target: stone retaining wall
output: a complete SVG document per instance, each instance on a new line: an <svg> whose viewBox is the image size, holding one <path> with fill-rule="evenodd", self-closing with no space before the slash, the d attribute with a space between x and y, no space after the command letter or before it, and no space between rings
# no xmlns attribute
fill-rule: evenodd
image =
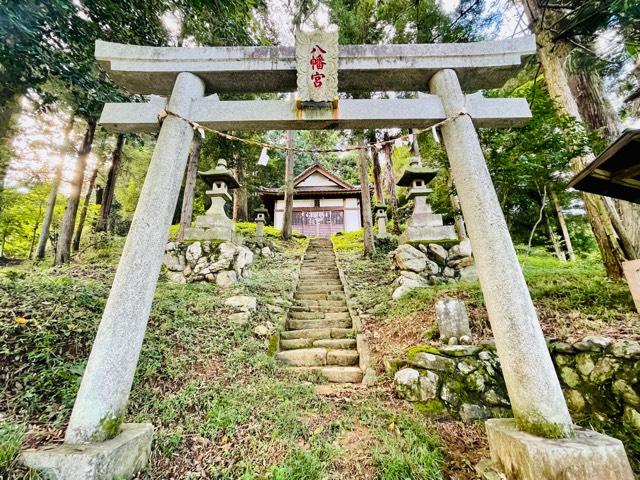
<svg viewBox="0 0 640 480"><path fill-rule="evenodd" d="M437 243L419 244L415 246L408 244L403 244L388 254L392 269L400 270L400 275L394 283L395 290L391 296L395 299L399 298L415 288L423 287L453 280L477 280L477 274L472 255L470 241L467 239L455 244Z"/></svg>
<svg viewBox="0 0 640 480"><path fill-rule="evenodd" d="M480 345L430 346L421 346L409 348L404 359L385 359L385 367L389 373L393 373L396 392L400 397L415 403L421 409L428 413L439 414L448 414L465 421L480 420L491 417L512 416L498 357L491 341ZM589 336L581 340L570 343L558 341L548 341L549 347L570 410L575 421L600 426L614 435L619 434L626 438L636 438L636 446L626 446L640 451L640 386L640 342L625 340L613 341L605 337Z"/></svg>
<svg viewBox="0 0 640 480"><path fill-rule="evenodd" d="M180 283L205 282L214 282L223 287L231 285L247 274L247 268L253 261L255 255L263 255L270 256L274 254L271 248L255 242L247 242L248 246L240 245L231 242L195 241L193 242L169 242L166 247L163 262L166 269L166 274L169 280Z"/></svg>

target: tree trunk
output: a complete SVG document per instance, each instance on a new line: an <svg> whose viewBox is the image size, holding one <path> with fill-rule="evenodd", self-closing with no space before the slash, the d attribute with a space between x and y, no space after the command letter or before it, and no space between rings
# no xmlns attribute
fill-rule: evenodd
<svg viewBox="0 0 640 480"><path fill-rule="evenodd" d="M65 130L62 155L56 167L49 195L44 217L42 223L36 256L37 260L43 260L45 256L47 242L49 238L49 233L54 213L58 191L62 176L65 159L66 155L71 151L71 134L75 121L75 113L72 113Z"/></svg>
<svg viewBox="0 0 640 480"><path fill-rule="evenodd" d="M92 119L88 123L81 147L78 153L76 167L71 187L71 191L67 203L61 225L56 249L55 264L61 264L69 262L71 253L71 246L77 212L79 204L86 165L87 158L91 151L94 136L96 127L96 122Z"/></svg>
<svg viewBox="0 0 640 480"><path fill-rule="evenodd" d="M555 232L549 216L546 209L544 213L547 231L548 236L554 250L556 257L560 260L564 262L566 261L566 257Z"/></svg>
<svg viewBox="0 0 640 480"><path fill-rule="evenodd" d="M370 192L369 185L368 164L369 156L367 150L361 149L359 152L359 175L361 187L361 205L364 234L363 243L364 241L364 256L372 256L375 252L375 246L373 232L373 227ZM362 136L363 144L366 144L366 137Z"/></svg>
<svg viewBox="0 0 640 480"><path fill-rule="evenodd" d="M397 235L401 233L400 230L398 210L398 202L396 190L396 182L393 161L393 152L391 144L387 144L383 147L384 153L384 164L382 167L382 183L386 192L386 198L391 210L391 216L393 225L392 229L393 233ZM385 140L389 140L388 133L385 133Z"/></svg>
<svg viewBox="0 0 640 480"><path fill-rule="evenodd" d="M245 175L244 160L239 156L235 160L235 174L238 181L241 186L233 191L233 220L239 222L246 222L248 219L248 200L247 189L245 179Z"/></svg>
<svg viewBox="0 0 640 480"><path fill-rule="evenodd" d="M372 150L373 172L374 186L377 204L383 204L385 203L382 185L381 172L380 151L373 145ZM376 134L374 130L372 130L368 140L372 143L375 143L377 139L376 138Z"/></svg>
<svg viewBox="0 0 640 480"><path fill-rule="evenodd" d="M78 223L72 245L73 252L77 252L79 250L82 232L83 230L91 197L100 166L103 163L99 160L90 178L89 183Z"/></svg>
<svg viewBox="0 0 640 480"><path fill-rule="evenodd" d="M109 218L113 202L116 182L121 162L122 153L126 137L122 133L117 136L116 144L112 156L112 162L108 173L107 180L100 204L101 206L98 220L96 226L96 232L99 232L108 230L109 224Z"/></svg>
<svg viewBox="0 0 640 480"><path fill-rule="evenodd" d="M536 34L538 58L544 70L545 79L549 92L563 111L579 120L582 119L577 103L570 88L568 76L564 68L564 64L572 48L568 42L562 40L554 42L549 31L545 29L541 23L542 11L537 2L523 2L524 9L530 21L532 31ZM587 215L600 251L607 275L613 278L623 278L622 264L625 257L602 198L592 194L582 194ZM593 159L593 155L574 158L571 163L572 172L578 173ZM552 21L553 12L546 11L546 18Z"/></svg>
<svg viewBox="0 0 640 480"><path fill-rule="evenodd" d="M576 258L572 245L571 239L569 234L564 215L561 209L558 199L557 195L552 189L551 193L551 197L553 205L558 221L561 230L564 243L567 253L569 260L574 261Z"/></svg>
<svg viewBox="0 0 640 480"><path fill-rule="evenodd" d="M196 132L192 144L190 155L188 161L186 173L185 184L182 201L182 205L180 219L180 225L177 236L178 241L184 240L186 229L191 226L193 211L193 205L195 198L195 190L197 179L197 172L202 143L202 138L200 134Z"/></svg>
<svg viewBox="0 0 640 480"><path fill-rule="evenodd" d="M285 187L284 204L285 202L283 225L282 232L282 236L285 240L291 238L292 232L293 210L293 204L294 186L293 182L294 176L294 152L290 150L286 150L285 173ZM291 148L294 144L294 131L286 131L286 138L287 146Z"/></svg>

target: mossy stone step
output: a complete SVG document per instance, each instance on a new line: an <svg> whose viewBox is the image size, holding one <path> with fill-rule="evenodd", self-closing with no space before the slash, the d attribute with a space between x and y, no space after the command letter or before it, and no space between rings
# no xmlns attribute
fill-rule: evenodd
<svg viewBox="0 0 640 480"><path fill-rule="evenodd" d="M308 300L327 301L325 300L334 301L346 301L345 293L308 293L304 292L298 293L297 291L294 295L294 300Z"/></svg>
<svg viewBox="0 0 640 480"><path fill-rule="evenodd" d="M289 308L291 312L307 312L338 313L349 313L348 307L345 305L336 306L330 305L311 305L305 306L295 305Z"/></svg>
<svg viewBox="0 0 640 480"><path fill-rule="evenodd" d="M280 339L280 350L289 350L310 348L314 347L314 342L317 341L312 338L298 338L294 339ZM326 348L321 345L318 345L319 348ZM331 340L330 338L326 340Z"/></svg>

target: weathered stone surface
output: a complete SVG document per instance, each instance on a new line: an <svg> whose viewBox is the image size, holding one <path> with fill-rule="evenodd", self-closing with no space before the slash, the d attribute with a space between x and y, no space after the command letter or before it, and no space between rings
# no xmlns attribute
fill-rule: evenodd
<svg viewBox="0 0 640 480"><path fill-rule="evenodd" d="M451 247L448 254L449 258L455 260L459 259L463 257L471 257L472 253L471 243L468 238L462 240L457 244Z"/></svg>
<svg viewBox="0 0 640 480"><path fill-rule="evenodd" d="M471 390L479 392L483 392L486 387L485 380L485 376L478 369L467 376L465 380L468 386Z"/></svg>
<svg viewBox="0 0 640 480"><path fill-rule="evenodd" d="M306 349L302 349L282 351L277 353L276 358L285 363L292 366L322 366L326 365L327 350L323 348L308 348Z"/></svg>
<svg viewBox="0 0 640 480"><path fill-rule="evenodd" d="M614 356L627 359L640 358L640 342L633 341L627 340L618 340L611 345L611 352Z"/></svg>
<svg viewBox="0 0 640 480"><path fill-rule="evenodd" d="M353 366L358 364L359 356L357 350L343 349L332 349L327 351L327 355L326 360L328 365Z"/></svg>
<svg viewBox="0 0 640 480"><path fill-rule="evenodd" d="M448 256L448 252L443 246L436 244L428 244L428 248L432 258L441 265L446 265L446 261Z"/></svg>
<svg viewBox="0 0 640 480"><path fill-rule="evenodd" d="M232 308L236 311L251 312L255 312L257 309L257 300L255 297L244 295L238 295L227 298L224 304L228 307Z"/></svg>
<svg viewBox="0 0 640 480"><path fill-rule="evenodd" d="M623 421L629 425L636 429L636 431L640 431L640 413L636 409L629 407L625 407L623 417Z"/></svg>
<svg viewBox="0 0 640 480"><path fill-rule="evenodd" d="M445 381L441 389L440 398L448 404L454 407L458 407L460 403L460 397L457 392L459 390L465 388L460 384L452 380L448 380L450 381Z"/></svg>
<svg viewBox="0 0 640 480"><path fill-rule="evenodd" d="M236 245L230 242L223 242L218 246L219 251L219 255L217 259L210 267L211 272L214 273L223 270L228 270L231 266L235 256L237 249Z"/></svg>
<svg viewBox="0 0 640 480"><path fill-rule="evenodd" d="M452 337L460 338L464 336L471 336L469 324L469 319L464 301L457 299L448 298L437 301L435 307L437 321L441 339L446 340Z"/></svg>
<svg viewBox="0 0 640 480"><path fill-rule="evenodd" d="M463 268L459 271L460 273L459 280L465 282L463 281L467 281L469 282L478 280L478 273L475 265L474 265L467 267Z"/></svg>
<svg viewBox="0 0 640 480"><path fill-rule="evenodd" d="M234 269L237 275L240 277L245 268L253 262L254 256L252 251L246 247L240 246L237 251L237 255L235 259L234 265Z"/></svg>
<svg viewBox="0 0 640 480"><path fill-rule="evenodd" d="M410 401L418 401L421 399L419 387L420 383L420 374L417 370L410 368L402 368L395 373L394 378L394 383L396 391L400 397Z"/></svg>
<svg viewBox="0 0 640 480"><path fill-rule="evenodd" d="M392 294L392 299L396 300L404 296L412 291L416 287L413 287L405 285L401 285L400 287L396 288Z"/></svg>
<svg viewBox="0 0 640 480"><path fill-rule="evenodd" d="M475 345L443 345L438 348L442 353L448 356L457 357L469 356L474 355L480 351L480 347Z"/></svg>
<svg viewBox="0 0 640 480"><path fill-rule="evenodd" d="M455 362L445 357L425 352L419 352L409 359L409 363L414 366L431 370L440 371L452 371L455 367Z"/></svg>
<svg viewBox="0 0 640 480"><path fill-rule="evenodd" d="M234 313L228 316L228 318L229 322L239 326L243 326L248 324L250 319L250 313L248 312L242 311L240 312Z"/></svg>
<svg viewBox="0 0 640 480"><path fill-rule="evenodd" d="M186 262L184 257L178 252L172 250L170 251L166 251L163 258L163 263L169 271L178 272L182 272L186 266Z"/></svg>
<svg viewBox="0 0 640 480"><path fill-rule="evenodd" d="M268 247L263 247L261 250L261 255L269 257L274 256L274 252Z"/></svg>
<svg viewBox="0 0 640 480"><path fill-rule="evenodd" d="M565 397L567 401L569 407L572 412L579 412L583 411L586 405L585 399L581 393L577 390L570 389L565 392Z"/></svg>
<svg viewBox="0 0 640 480"><path fill-rule="evenodd" d="M568 367L562 367L560 370L560 376L564 383L570 387L573 388L577 387L580 383L580 378L576 371Z"/></svg>
<svg viewBox="0 0 640 480"><path fill-rule="evenodd" d="M612 387L614 394L615 394L623 398L623 401L627 404L636 407L640 407L640 396L628 383L621 379L614 381Z"/></svg>
<svg viewBox="0 0 640 480"><path fill-rule="evenodd" d="M46 478L53 480L112 480L116 478L131 478L145 466L150 456L153 436L153 426L149 424L123 424L119 435L112 439L107 441L76 446L65 444L48 449L26 450L20 455L20 460L24 465L37 471Z"/></svg>
<svg viewBox="0 0 640 480"><path fill-rule="evenodd" d="M236 283L238 279L237 280L237 275L235 271L222 271L217 273L216 278L216 284L220 287L224 288L229 287Z"/></svg>
<svg viewBox="0 0 640 480"><path fill-rule="evenodd" d="M573 480L591 479L606 480L633 480L634 477L622 444L619 440L579 427L575 427L575 437L566 439L549 439L528 434L517 429L513 419L492 419L485 422L492 461L507 478L526 480L556 480L560 479Z"/></svg>
<svg viewBox="0 0 640 480"><path fill-rule="evenodd" d="M253 332L257 337L266 337L270 335L271 331L271 330L267 325L261 324L254 327Z"/></svg>
<svg viewBox="0 0 640 480"><path fill-rule="evenodd" d="M595 366L591 356L589 353L583 353L576 355L576 368L583 378L588 379Z"/></svg>
<svg viewBox="0 0 640 480"><path fill-rule="evenodd" d="M423 272L426 268L426 262L427 258L425 254L408 244L402 244L397 249L390 253L395 262L400 270L409 270L415 272Z"/></svg>
<svg viewBox="0 0 640 480"><path fill-rule="evenodd" d="M182 272L174 271L167 271L165 274L167 278L170 282L181 284L185 284L186 283L186 279Z"/></svg>
<svg viewBox="0 0 640 480"><path fill-rule="evenodd" d="M313 346L318 347L330 349L356 349L356 339L332 339L328 338L326 339L313 340Z"/></svg>
<svg viewBox="0 0 640 480"><path fill-rule="evenodd" d="M460 416L463 421L468 423L479 420L483 420L489 418L489 410L485 407L480 405L472 404L468 404L464 403L466 404L462 404L460 411Z"/></svg>
<svg viewBox="0 0 640 480"><path fill-rule="evenodd" d="M601 336L591 335L585 337L580 341L573 344L574 348L579 351L599 351L603 350L607 348L611 342L611 339Z"/></svg>
<svg viewBox="0 0 640 480"><path fill-rule="evenodd" d="M473 257L464 257L459 259L455 260L448 259L447 265L452 268L456 270L460 270L467 267L472 266L474 262Z"/></svg>
<svg viewBox="0 0 640 480"><path fill-rule="evenodd" d="M321 369L321 373L329 382L336 383L359 383L363 381L363 372L357 367L326 366Z"/></svg>
<svg viewBox="0 0 640 480"><path fill-rule="evenodd" d="M186 257L186 261L193 265L202 257L203 253L201 244L198 240L187 247L185 257Z"/></svg>
<svg viewBox="0 0 640 480"><path fill-rule="evenodd" d="M419 384L420 400L426 401L432 400L438 397L438 390L440 381L439 377L435 372L427 371L420 375L419 380Z"/></svg>
<svg viewBox="0 0 640 480"><path fill-rule="evenodd" d="M614 359L610 357L601 357L597 362L593 370L590 375L591 381L597 385L602 384L611 379L620 367L620 363Z"/></svg>

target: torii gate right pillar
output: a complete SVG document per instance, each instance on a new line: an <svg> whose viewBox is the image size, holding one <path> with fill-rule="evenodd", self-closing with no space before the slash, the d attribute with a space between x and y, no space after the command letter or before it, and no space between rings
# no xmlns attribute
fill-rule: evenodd
<svg viewBox="0 0 640 480"><path fill-rule="evenodd" d="M510 478L534 479L563 478L567 471L579 474L570 478L633 479L632 473L621 442L599 434L574 428L516 253L482 152L477 133L469 115L459 115L466 112L465 101L456 72L446 68L434 74L430 81L430 91L441 98L447 116L455 119L442 126L442 134L473 249L481 285L515 420L488 420L487 431L493 462ZM565 443L547 439L575 437ZM558 477L548 473L557 471Z"/></svg>

